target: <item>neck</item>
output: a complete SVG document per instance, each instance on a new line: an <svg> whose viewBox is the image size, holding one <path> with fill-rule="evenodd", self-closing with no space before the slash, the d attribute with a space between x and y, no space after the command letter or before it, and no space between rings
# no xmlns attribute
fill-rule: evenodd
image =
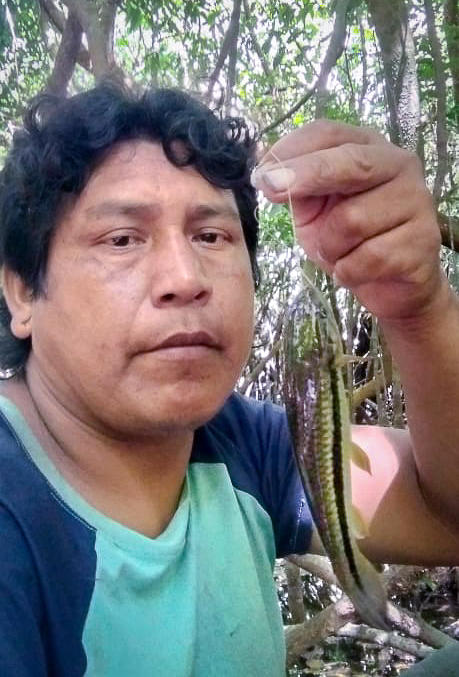
<svg viewBox="0 0 459 677"><path fill-rule="evenodd" d="M74 415L57 400L41 380L28 372L25 379L13 379L3 385L3 392L18 406L41 445L67 482L71 485L95 508L109 517L152 538L159 535L167 526L174 514L178 504L192 448L193 432L189 430L159 432L155 436L119 439L114 435L96 430Z"/></svg>

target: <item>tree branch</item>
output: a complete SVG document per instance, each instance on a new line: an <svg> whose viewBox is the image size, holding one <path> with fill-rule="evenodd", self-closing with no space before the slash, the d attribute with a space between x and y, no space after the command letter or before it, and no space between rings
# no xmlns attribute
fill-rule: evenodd
<svg viewBox="0 0 459 677"><path fill-rule="evenodd" d="M259 138L265 134L271 131L283 122L289 118L307 102L313 95L317 86L316 82L311 89L306 92L304 96L285 113L283 114L277 119L263 128L258 135Z"/></svg>
<svg viewBox="0 0 459 677"><path fill-rule="evenodd" d="M436 649L452 644L458 644L455 639L431 626L418 616L402 609L389 602L388 606L387 617L393 628L400 630L409 637L416 639L416 643L393 632L385 632L362 625L358 626L360 630L340 630L350 622L355 621L356 614L350 601L344 593L339 600L303 623L284 627L284 631L287 648L287 665L292 665L304 652L307 648L316 644L331 635L339 635L356 636L357 632L362 639L373 642L387 644L396 648L405 646L405 650L416 655L416 651L422 650L428 652L428 648L422 649L420 642Z"/></svg>
<svg viewBox="0 0 459 677"><path fill-rule="evenodd" d="M116 11L121 0L105 0L97 5L91 0L62 0L77 16L86 35L94 77L98 80L108 75L114 79L124 80L124 74L115 62L113 52L113 29Z"/></svg>
<svg viewBox="0 0 459 677"><path fill-rule="evenodd" d="M459 123L459 9L457 0L446 0L444 6L444 27L451 74L453 82L453 88L456 116L456 123Z"/></svg>
<svg viewBox="0 0 459 677"><path fill-rule="evenodd" d="M281 347L282 341L278 339L272 346L268 354L258 362L254 368L246 378L238 389L240 393L245 394L250 385L257 380L261 373L265 367L269 360L273 358Z"/></svg>
<svg viewBox="0 0 459 677"><path fill-rule="evenodd" d="M346 34L346 13L351 0L342 0L337 3L335 22L325 57L318 77L316 82L311 89L306 92L304 96L285 113L273 122L262 129L259 133L259 137L274 129L279 125L290 117L298 110L316 93L316 117L323 113L324 100L328 78L330 73L343 51Z"/></svg>
<svg viewBox="0 0 459 677"><path fill-rule="evenodd" d="M328 584L339 586L338 581L333 571L330 561L328 557L319 555L308 554L306 555L292 555L288 557L288 560L309 573L320 578Z"/></svg>
<svg viewBox="0 0 459 677"><path fill-rule="evenodd" d="M225 111L227 116L231 115L231 109L236 81L236 74L238 50L238 42L240 23L240 11L241 3L239 0L239 12L236 24L236 28L229 49L228 67L226 88L225 105Z"/></svg>
<svg viewBox="0 0 459 677"><path fill-rule="evenodd" d="M412 639L403 637L394 632L389 632L369 627L365 625L359 625L351 623L347 623L336 632L338 636L353 638L381 646L388 646L407 653L422 659L431 654L434 649L422 643Z"/></svg>
<svg viewBox="0 0 459 677"><path fill-rule="evenodd" d="M333 69L344 50L346 35L346 18L348 9L350 4L350 0L340 0L336 5L335 22L324 60L321 67L317 83L316 96L316 107L315 118L322 117L324 111L328 78L332 69Z"/></svg>
<svg viewBox="0 0 459 677"><path fill-rule="evenodd" d="M348 55L346 50L344 50L345 69L348 81L349 88L351 93L350 100L352 109L355 109L355 92L354 85L350 71ZM346 42L348 37L348 33L346 36Z"/></svg>
<svg viewBox="0 0 459 677"><path fill-rule="evenodd" d="M424 4L428 34L434 66L435 77L434 78L437 103L436 120L437 169L434 181L433 196L437 205L440 201L444 182L448 169L448 155L447 148L448 138L446 114L446 75L442 55L440 42L436 31L434 11L431 0L424 0Z"/></svg>
<svg viewBox="0 0 459 677"><path fill-rule="evenodd" d="M385 0L367 0L371 18L376 30L382 58L390 122L389 129L391 141L397 145L416 151L417 143L420 114L419 94L414 42L410 28L405 0L394 0L390 3Z"/></svg>
<svg viewBox="0 0 459 677"><path fill-rule="evenodd" d="M286 560L285 563L285 570L288 588L288 606L294 624L303 623L305 619L305 610L303 600L303 587L299 567L290 561Z"/></svg>
<svg viewBox="0 0 459 677"><path fill-rule="evenodd" d="M442 239L442 244L452 250L459 252L459 218L445 215L445 214L437 210L437 219Z"/></svg>
<svg viewBox="0 0 459 677"><path fill-rule="evenodd" d="M269 78L271 77L271 72L259 43L251 21L250 20L250 11L248 3L248 0L243 0L244 13L246 17L248 29L251 40L252 45L260 61L261 65L266 77Z"/></svg>
<svg viewBox="0 0 459 677"><path fill-rule="evenodd" d="M66 18L64 13L55 6L53 0L39 0L42 9L57 31L63 34L66 23ZM81 44L80 46L77 59L78 64L82 66L86 70L90 71L90 60L89 53Z"/></svg>
<svg viewBox="0 0 459 677"><path fill-rule="evenodd" d="M355 620L355 612L349 599L344 595L339 600L303 623L301 624L285 626L284 630L287 649L287 665L290 666L302 655L307 648L317 644L328 636L336 634L339 629L351 620Z"/></svg>
<svg viewBox="0 0 459 677"><path fill-rule="evenodd" d="M384 389L390 381L387 380L387 374L377 374L372 380L359 387L354 388L352 396L352 406L355 411L366 399L375 397L377 393Z"/></svg>
<svg viewBox="0 0 459 677"><path fill-rule="evenodd" d="M425 621L418 615L407 611L389 602L388 605L387 618L393 627L398 629L411 637L415 638L434 648L441 648L449 644L459 644L457 641L445 633L432 626Z"/></svg>
<svg viewBox="0 0 459 677"><path fill-rule="evenodd" d="M75 14L70 11L63 30L61 40L56 57L53 70L49 78L46 89L50 92L63 97L66 95L68 85L73 73L81 44L82 28Z"/></svg>
<svg viewBox="0 0 459 677"><path fill-rule="evenodd" d="M361 42L362 60L362 85L360 93L358 105L358 110L359 116L361 119L363 112L363 105L364 101L368 88L368 66L365 33L365 29L363 25L362 20L360 20L359 25L360 38Z"/></svg>
<svg viewBox="0 0 459 677"><path fill-rule="evenodd" d="M100 13L100 21L101 33L105 41L105 49L108 61L112 64L114 63L114 33L116 13L117 8L121 1L122 0L105 0L105 3L102 5Z"/></svg>
<svg viewBox="0 0 459 677"><path fill-rule="evenodd" d="M214 70L210 76L208 85L207 98L210 101L212 97L214 87L224 63L230 51L231 47L238 39L240 19L240 15L242 0L234 0L232 12L229 25L224 37L219 55Z"/></svg>

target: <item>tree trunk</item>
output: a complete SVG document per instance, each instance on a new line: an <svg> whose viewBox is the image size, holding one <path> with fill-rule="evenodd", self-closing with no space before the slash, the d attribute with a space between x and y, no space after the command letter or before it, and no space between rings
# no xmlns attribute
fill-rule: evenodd
<svg viewBox="0 0 459 677"><path fill-rule="evenodd" d="M63 34L66 26L66 18L64 12L54 5L53 0L39 0L42 12L46 20L50 22L57 31ZM80 45L77 57L77 62L86 70L90 71L90 60L89 53L80 43Z"/></svg>
<svg viewBox="0 0 459 677"><path fill-rule="evenodd" d="M207 97L209 102L212 100L213 90L223 66L231 50L237 50L237 44L239 32L242 0L234 0L232 12L228 28L224 37L219 55L214 69L209 78Z"/></svg>
<svg viewBox="0 0 459 677"><path fill-rule="evenodd" d="M453 82L453 88L455 107L455 114L456 122L459 123L459 9L457 0L446 0L444 7L444 25L447 48L449 59L449 65Z"/></svg>
<svg viewBox="0 0 459 677"><path fill-rule="evenodd" d="M391 141L398 145L415 151L417 147L417 140L420 115L420 106L414 43L408 20L408 10L405 0L394 0L390 3L385 0L367 0L371 18L375 28L381 51L390 121L389 129Z"/></svg>
<svg viewBox="0 0 459 677"><path fill-rule="evenodd" d="M321 66L320 72L317 83L316 98L316 108L315 117L318 118L324 114L326 99L326 93L328 78L331 71L342 54L345 46L346 32L346 22L347 12L350 4L350 0L340 0L336 5L335 21L332 33L324 60Z"/></svg>
<svg viewBox="0 0 459 677"><path fill-rule="evenodd" d="M78 57L81 45L82 29L80 24L74 12L70 12L63 28L62 35L54 66L53 71L48 81L47 90L52 93L64 97L66 94L68 85L73 73Z"/></svg>
<svg viewBox="0 0 459 677"><path fill-rule="evenodd" d="M434 66L436 99L437 99L436 124L437 166L433 190L433 195L437 204L440 202L444 183L448 168L448 136L446 112L446 77L440 41L437 34L435 23L435 15L432 0L424 0L427 29Z"/></svg>
<svg viewBox="0 0 459 677"><path fill-rule="evenodd" d="M116 10L121 0L97 0L63 0L71 12L75 13L86 35L93 74L97 81L109 75L112 79L124 80L124 75L121 69L115 63L113 48L114 28Z"/></svg>

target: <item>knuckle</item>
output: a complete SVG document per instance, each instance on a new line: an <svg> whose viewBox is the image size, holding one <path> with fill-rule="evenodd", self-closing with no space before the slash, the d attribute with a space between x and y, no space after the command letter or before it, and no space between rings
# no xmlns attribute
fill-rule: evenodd
<svg viewBox="0 0 459 677"><path fill-rule="evenodd" d="M329 263L333 262L335 258L333 252L334 238L328 236L324 233L324 229L321 229L318 236L317 245L317 252L320 257L325 261Z"/></svg>
<svg viewBox="0 0 459 677"><path fill-rule="evenodd" d="M434 217L432 220L415 221L413 229L415 232L419 242L419 246L424 249L424 257L426 252L430 254L436 254L440 248L442 241L441 231Z"/></svg>
<svg viewBox="0 0 459 677"><path fill-rule="evenodd" d="M378 274L387 263L388 258L387 253L384 248L382 248L375 237L374 239L367 240L365 244L365 257L368 270L372 270L373 275Z"/></svg>
<svg viewBox="0 0 459 677"><path fill-rule="evenodd" d="M349 161L348 170L349 177L350 177L361 182L366 182L371 178L374 172L374 165L368 156L366 146L359 144L347 143L343 145L343 150L346 154Z"/></svg>
<svg viewBox="0 0 459 677"><path fill-rule="evenodd" d="M323 118L319 118L310 123L310 128L311 128L320 135L324 135L328 137L333 135L336 131L336 123L329 120Z"/></svg>
<svg viewBox="0 0 459 677"><path fill-rule="evenodd" d="M341 283L345 286L351 286L356 283L358 279L356 275L355 267L349 264L346 259L342 260L338 260L335 265L334 269L334 273Z"/></svg>
<svg viewBox="0 0 459 677"><path fill-rule="evenodd" d="M332 229L340 228L344 230L347 239L356 240L362 239L364 232L364 224L365 220L362 208L353 201L343 202L335 208L335 213L332 220Z"/></svg>
<svg viewBox="0 0 459 677"><path fill-rule="evenodd" d="M313 161L312 170L321 184L327 183L333 180L335 176L336 172L335 166L330 160L328 154L321 154L320 157L316 157Z"/></svg>

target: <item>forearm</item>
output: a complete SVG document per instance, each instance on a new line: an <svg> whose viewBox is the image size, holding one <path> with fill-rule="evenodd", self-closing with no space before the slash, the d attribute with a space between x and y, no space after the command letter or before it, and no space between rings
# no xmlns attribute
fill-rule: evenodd
<svg viewBox="0 0 459 677"><path fill-rule="evenodd" d="M399 368L406 399L408 422L421 489L428 504L441 518L456 529L459 521L459 389L459 300L444 278L435 302L422 318L415 321L399 321L395 323L381 323L394 358Z"/></svg>

